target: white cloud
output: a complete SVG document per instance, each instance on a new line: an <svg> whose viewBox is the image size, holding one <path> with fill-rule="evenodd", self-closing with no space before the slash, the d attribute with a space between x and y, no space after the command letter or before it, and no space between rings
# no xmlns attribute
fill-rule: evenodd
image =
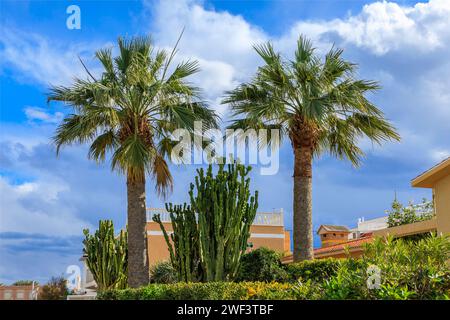
<svg viewBox="0 0 450 320"><path fill-rule="evenodd" d="M63 236L80 235L82 228L92 226L87 222L79 219L71 209L58 202L60 193L67 190L69 186L53 181L25 182L20 184L14 185L4 177L0 176L0 204L1 215L0 232L5 232L9 231L29 233L40 233L48 235L58 235Z"/></svg>
<svg viewBox="0 0 450 320"><path fill-rule="evenodd" d="M33 121L37 120L46 123L59 123L63 118L63 113L59 112L56 112L52 114L46 111L45 109L37 107L33 107L29 106L30 107L26 107L24 111L26 116L28 120Z"/></svg>
<svg viewBox="0 0 450 320"><path fill-rule="evenodd" d="M318 40L330 35L337 35L344 40L344 43L352 44L362 48L366 48L378 55L383 55L390 51L405 50L413 50L417 52L428 52L447 45L450 38L450 1L444 0L431 0L427 3L419 3L412 7L400 5L396 3L383 1L365 5L359 14L343 19L336 19L329 21L300 21L293 28L294 34L305 33Z"/></svg>
<svg viewBox="0 0 450 320"><path fill-rule="evenodd" d="M2 68L12 67L14 71L14 76L21 81L27 82L32 81L45 86L54 85L65 85L70 84L74 77L86 78L86 73L78 58L79 55L88 66L93 58L95 49L99 48L99 44L94 42L89 43L72 43L68 44L57 41L50 40L46 37L34 32L27 32L14 28L2 26L0 33L0 58L2 61ZM95 74L98 70L92 67L91 72Z"/></svg>

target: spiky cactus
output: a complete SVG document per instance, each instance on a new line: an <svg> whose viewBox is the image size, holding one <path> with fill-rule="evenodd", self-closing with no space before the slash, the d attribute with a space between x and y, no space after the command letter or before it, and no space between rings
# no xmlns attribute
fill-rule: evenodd
<svg viewBox="0 0 450 320"><path fill-rule="evenodd" d="M191 279L196 278L201 281L212 281L233 280L237 272L241 256L245 252L250 234L250 227L255 217L258 204L257 200L258 196L257 190L252 197L249 188L250 180L247 176L251 168L243 165L234 163L227 166L227 170L224 170L224 165L220 163L217 175L213 174L212 165L209 166L206 172L202 169L197 170L198 174L195 178L195 183L190 184L190 206L175 206L171 204L166 207L171 216L174 232L171 236L175 251L163 226L159 221L167 242L174 267L187 279L187 274L191 272ZM191 260L196 258L198 254L200 267L195 270L192 269L192 265L198 265ZM154 220L158 222L159 216Z"/></svg>
<svg viewBox="0 0 450 320"><path fill-rule="evenodd" d="M89 232L89 228L83 230L85 237L83 241L84 247L83 251L86 256L86 262L97 284L99 290L112 289L121 289L126 287L127 281L127 232L122 230L117 237L114 233L114 226L112 220L100 220L98 229L92 236Z"/></svg>
<svg viewBox="0 0 450 320"><path fill-rule="evenodd" d="M199 242L199 235L196 221L196 217L194 212L189 205L175 205L171 204L166 204L166 209L170 214L173 229L173 233L169 236L162 223L159 214L153 216L152 220L159 224L169 249L171 263L177 272L180 281L190 282L203 280L203 274L200 263Z"/></svg>

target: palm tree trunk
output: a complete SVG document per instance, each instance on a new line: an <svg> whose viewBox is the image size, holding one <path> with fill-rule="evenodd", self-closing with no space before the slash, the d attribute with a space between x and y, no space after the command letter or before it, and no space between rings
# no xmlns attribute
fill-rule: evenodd
<svg viewBox="0 0 450 320"><path fill-rule="evenodd" d="M145 178L141 181L137 181L128 175L127 180L128 221L128 286L134 288L146 285L149 283L149 272L147 247L146 224L145 184Z"/></svg>
<svg viewBox="0 0 450 320"><path fill-rule="evenodd" d="M300 147L294 149L294 186L293 209L293 229L294 251L293 260L294 262L313 259L313 241L312 218L312 149L309 147Z"/></svg>

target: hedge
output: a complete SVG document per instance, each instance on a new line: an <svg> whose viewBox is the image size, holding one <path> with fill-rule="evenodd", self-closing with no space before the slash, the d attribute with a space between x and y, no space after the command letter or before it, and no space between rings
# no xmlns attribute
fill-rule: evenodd
<svg viewBox="0 0 450 320"><path fill-rule="evenodd" d="M274 282L270 283L260 282L220 282L198 283L184 283L180 282L175 284L151 284L145 287L137 289L111 290L102 291L97 295L97 299L104 300L280 300L309 299L310 290L301 288L297 285L288 283L278 283Z"/></svg>
<svg viewBox="0 0 450 320"><path fill-rule="evenodd" d="M300 299L450 299L450 237L432 235L417 241L390 238L385 239L377 238L371 243L365 245L364 254L358 259L350 258L338 260L330 259L301 262L280 267L279 262L272 259L263 259L271 265L282 268L289 274L289 280L283 283L273 282L221 282L197 283L153 284L137 289L112 290L100 292L97 299L112 300L154 300L162 299L175 300L179 299L196 300L210 299L219 300L277 299L281 300ZM259 266L258 262L262 256L267 257L272 256L266 252L263 254L249 255L248 267L254 259L254 267ZM368 279L378 279L377 289L368 286ZM378 275L374 278L375 268ZM268 274L261 273L264 277Z"/></svg>
<svg viewBox="0 0 450 320"><path fill-rule="evenodd" d="M268 282L285 282L289 278L288 274L280 261L281 255L273 250L262 247L242 255L240 263L240 267L235 281L248 281L253 282L257 281Z"/></svg>
<svg viewBox="0 0 450 320"><path fill-rule="evenodd" d="M298 262L299 263L292 263L286 266L287 273L288 273L291 281L298 281L296 280L306 281L310 280L316 282L322 282L334 276L335 276L341 265L341 259L328 258L328 259L315 260Z"/></svg>

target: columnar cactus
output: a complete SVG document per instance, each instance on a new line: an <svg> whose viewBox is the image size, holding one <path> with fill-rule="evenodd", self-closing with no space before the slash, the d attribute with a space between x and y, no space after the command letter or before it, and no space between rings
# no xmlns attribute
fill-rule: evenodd
<svg viewBox="0 0 450 320"><path fill-rule="evenodd" d="M175 251L170 242L166 232L158 216L154 221L159 222L169 248L172 263L181 275L181 279L189 281L196 279L210 281L232 280L236 275L242 253L245 252L250 234L250 227L255 217L258 204L258 195L257 190L252 197L249 189L250 180L247 176L251 168L243 165L234 163L227 166L228 170L224 170L224 165L220 164L217 173L214 177L211 164L206 171L202 169L197 170L198 174L195 178L195 183L190 184L190 206L184 205L183 207L170 205L166 206L171 215L174 232L171 236ZM197 257L199 257L199 266L193 273L193 268L197 266ZM188 272L195 275L188 280Z"/></svg>
<svg viewBox="0 0 450 320"><path fill-rule="evenodd" d="M169 236L162 223L159 214L152 217L152 219L159 224L163 233L169 249L171 263L178 273L178 277L180 281L190 282L203 280L203 275L200 263L199 244L199 235L196 221L196 217L194 212L189 205L174 205L170 204L166 204L166 209L170 214L173 229L173 233Z"/></svg>
<svg viewBox="0 0 450 320"><path fill-rule="evenodd" d="M88 229L83 230L85 237L83 241L84 247L83 251L86 256L87 265L91 272L97 284L99 290L110 289L121 289L126 287L127 281L127 232L121 230L118 236L115 236L113 222L110 220L100 221L98 230L91 236Z"/></svg>

